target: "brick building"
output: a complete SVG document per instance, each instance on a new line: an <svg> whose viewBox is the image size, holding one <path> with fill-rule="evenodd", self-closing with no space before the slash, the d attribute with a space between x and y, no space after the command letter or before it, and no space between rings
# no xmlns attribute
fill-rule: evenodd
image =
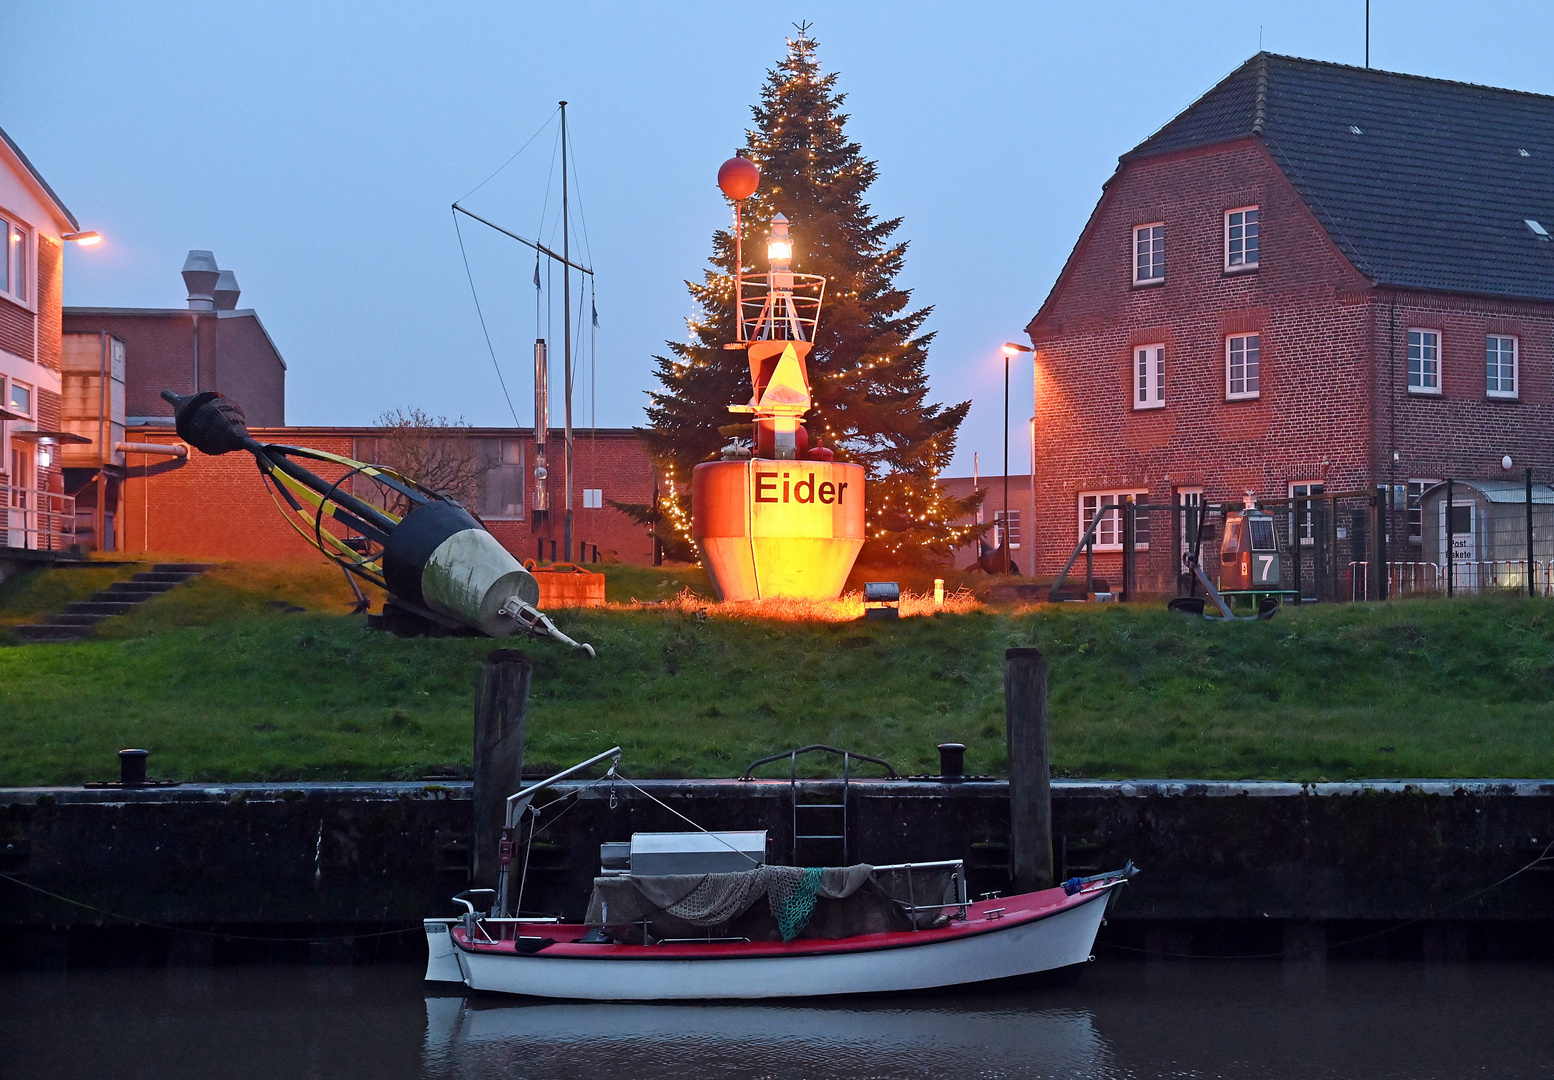
<svg viewBox="0 0 1554 1080"><path fill-rule="evenodd" d="M152 552L198 558L263 561L321 557L296 534L276 506L250 455L237 452L213 458L191 448L186 458L131 453L121 500L119 550L129 553ZM652 504L655 473L633 429L601 429L574 434L574 538L586 551L582 558L650 564L654 548L647 530L611 506L611 502ZM461 428L457 437L472 441L485 463L477 494L470 507L502 544L521 559L560 557L564 500L560 469L550 469L548 481L549 516L534 514L533 432L525 429ZM383 457L385 432L376 428L305 427L249 428L260 442L299 445L365 461ZM170 426L136 428L137 442L177 445L181 442ZM551 430L546 447L548 461L560 461L565 447L560 430ZM344 472L316 462L303 464L331 481Z"/></svg>
<svg viewBox="0 0 1554 1080"><path fill-rule="evenodd" d="M10 137L0 130L0 547L18 556L63 548L73 521L66 511L59 445L70 438L62 429L62 345L63 245L68 238L92 242L96 235L80 233L78 222ZM0 563L12 563L9 554Z"/></svg>
<svg viewBox="0 0 1554 1080"><path fill-rule="evenodd" d="M64 307L63 328L67 335L110 335L122 342L125 355L124 388L124 422L129 427L170 424L173 410L159 395L164 388L185 394L214 389L242 403L251 423L260 427L284 427L286 363L254 310L236 308L241 294L234 272L219 269L210 251L190 251L182 273L189 294L184 308L150 309L132 308Z"/></svg>
<svg viewBox="0 0 1554 1080"><path fill-rule="evenodd" d="M1153 504L1256 497L1276 501L1317 492L1383 492L1394 513L1387 532L1396 558L1418 549L1420 522L1406 520L1404 503L1439 478L1503 476L1502 457L1547 473L1554 459L1554 98L1258 53L1120 161L1054 286L1027 329L1035 349L1037 573L1052 573L1072 551L1090 510L1128 495ZM1123 541L1114 514L1097 535L1099 561L1114 573Z"/></svg>
<svg viewBox="0 0 1554 1080"><path fill-rule="evenodd" d="M250 456L236 453L214 458L181 446L161 391L218 390L243 406L252 434L262 442L300 445L363 461L393 460L392 434L377 428L285 427L285 361L254 310L237 308L240 290L232 272L220 270L210 251L191 251L182 273L188 292L187 308L147 309L76 307L62 309L67 366L78 370L80 407L65 419L82 433L83 444L72 447L65 480L78 499L78 534L87 547L215 559L266 560L319 557L278 511ZM574 434L574 537L589 559L650 563L654 550L647 531L610 506L611 501L652 504L654 473L633 430L603 429ZM480 473L471 509L517 557L551 559L562 554L562 469L551 467L546 483L550 513L535 514L533 429L462 427L448 437L469 442ZM564 457L561 432L550 432L546 457L554 464ZM321 476L335 478L327 467L309 463ZM149 450L159 444L184 455Z"/></svg>

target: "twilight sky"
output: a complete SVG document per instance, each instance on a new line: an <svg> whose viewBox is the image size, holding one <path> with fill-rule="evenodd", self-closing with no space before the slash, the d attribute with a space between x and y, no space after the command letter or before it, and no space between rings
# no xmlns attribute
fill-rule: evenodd
<svg viewBox="0 0 1554 1080"><path fill-rule="evenodd" d="M1362 63L1364 0L1036 3L621 4L274 0L241 4L56 0L4 5L0 121L102 246L68 254L66 304L182 307L181 266L188 248L210 248L238 280L289 363L287 420L295 424L370 424L383 410L411 404L479 424L513 424L478 322L448 205L500 167L568 98L586 243L579 245L598 273L597 424L636 425L664 338L683 338L690 305L682 280L701 275L711 232L729 217L714 172L742 141L752 102L797 19L810 19L824 68L840 72L854 137L881 166L871 203L880 216L901 216L909 248L904 282L933 313L930 370L936 400L975 400L952 472L969 475L975 450L987 475L1001 468L1002 342L1016 339L1045 296L1119 156L1263 46L1276 53ZM1372 66L1554 94L1546 0L1372 0ZM535 328L532 252L466 221L464 238L496 353L521 423L532 423L531 351ZM554 124L466 204L524 236L557 231ZM1028 368L1014 368L1012 471L1024 472L1031 387ZM577 422L590 422L587 356L577 380ZM560 384L560 300L554 317L554 385Z"/></svg>

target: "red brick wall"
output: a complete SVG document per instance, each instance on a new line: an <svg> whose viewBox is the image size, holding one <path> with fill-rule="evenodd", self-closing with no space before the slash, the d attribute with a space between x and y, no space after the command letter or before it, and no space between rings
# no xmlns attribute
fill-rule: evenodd
<svg viewBox="0 0 1554 1080"><path fill-rule="evenodd" d="M63 321L68 332L111 332L125 341L125 396L127 417L171 417L171 409L159 396L165 388L184 395L194 390L194 315L199 315L199 390L216 389L238 401L255 426L281 426L284 422L284 367L253 317L212 312L167 311L105 312L88 309L65 312Z"/></svg>
<svg viewBox="0 0 1554 1080"><path fill-rule="evenodd" d="M237 453L212 458L192 449L187 460L154 459L148 480L142 455L129 455L129 476L124 484L120 536L124 549L190 557L262 561L321 557L293 531L275 507L250 455ZM650 504L653 486L652 469L634 433L613 431L590 442L586 432L575 437L574 541L598 545L602 557L638 564L651 561L651 542L645 529L608 505L609 500ZM559 556L562 537L561 438L554 432L548 444L552 515L546 530L537 534L531 520L487 522L492 533L519 558L534 558L537 535L556 539ZM373 429L254 429L250 430L259 441L294 444L354 457L357 439L374 437ZM169 429L131 431L134 441L178 442ZM583 488L602 488L605 505L602 509L583 509ZM476 429L479 436L523 437L523 432ZM308 467L331 480L339 473L316 463Z"/></svg>
<svg viewBox="0 0 1554 1080"><path fill-rule="evenodd" d="M34 316L31 312L9 300L0 298L0 349L29 360L34 360Z"/></svg>
<svg viewBox="0 0 1554 1080"><path fill-rule="evenodd" d="M1284 498L1290 480L1323 480L1330 490L1364 487L1371 471L1371 388L1365 365L1369 318L1364 281L1339 254L1260 143L1250 140L1207 151L1190 152L1132 163L1111 181L1051 298L1030 329L1037 347L1039 572L1055 572L1077 542L1079 492L1142 487L1155 502L1169 502L1176 486L1204 487L1212 498L1254 493ZM1261 335L1261 396L1254 401L1225 400L1225 337L1248 331ZM1228 275L1223 268L1223 214L1247 204L1260 206L1260 269ZM1166 344L1165 408L1134 411L1131 379L1133 346ZM1134 286L1132 227L1163 220L1166 230L1166 280L1160 285ZM1100 557L1106 570L1119 556Z"/></svg>
<svg viewBox="0 0 1554 1080"><path fill-rule="evenodd" d="M218 389L244 406L249 422L255 426L280 427L285 425L284 404L285 368L255 316L227 312L215 324L216 347L211 368L208 372L202 355L201 379L205 387Z"/></svg>
<svg viewBox="0 0 1554 1080"><path fill-rule="evenodd" d="M1554 305L1390 291L1378 293L1374 300L1377 419L1376 469L1379 482L1399 484L1413 478L1522 476L1522 468L1533 466L1541 479L1554 470ZM1427 396L1408 392L1407 333L1411 327L1441 332L1441 395ZM1489 334L1518 336L1520 352L1519 397L1514 400L1487 397L1485 373L1485 343ZM1512 456L1515 472L1502 472L1501 457Z"/></svg>

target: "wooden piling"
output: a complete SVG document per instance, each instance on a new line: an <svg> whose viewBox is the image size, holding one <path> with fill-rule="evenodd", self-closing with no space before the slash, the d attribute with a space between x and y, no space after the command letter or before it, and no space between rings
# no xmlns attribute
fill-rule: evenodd
<svg viewBox="0 0 1554 1080"><path fill-rule="evenodd" d="M1030 647L1006 649L1004 668L1007 752L1010 799L1010 849L1013 890L1018 893L1048 888L1054 885L1048 720L1047 664L1041 650Z"/></svg>
<svg viewBox="0 0 1554 1080"><path fill-rule="evenodd" d="M532 665L525 652L509 649L492 650L481 666L475 700L474 747L472 880L475 887L495 888L498 868L498 850L504 823L507 798L520 789L524 751L526 720Z"/></svg>

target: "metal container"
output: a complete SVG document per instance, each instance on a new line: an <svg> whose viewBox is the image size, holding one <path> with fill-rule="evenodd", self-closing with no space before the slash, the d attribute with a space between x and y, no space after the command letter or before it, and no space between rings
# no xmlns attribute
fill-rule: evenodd
<svg viewBox="0 0 1554 1080"><path fill-rule="evenodd" d="M1273 516L1252 506L1227 514L1221 546L1220 591L1244 591L1277 590L1282 588L1281 554Z"/></svg>
<svg viewBox="0 0 1554 1080"><path fill-rule="evenodd" d="M662 833L634 832L630 846L630 867L632 875L643 876L744 872L766 862L767 831L755 831Z"/></svg>

